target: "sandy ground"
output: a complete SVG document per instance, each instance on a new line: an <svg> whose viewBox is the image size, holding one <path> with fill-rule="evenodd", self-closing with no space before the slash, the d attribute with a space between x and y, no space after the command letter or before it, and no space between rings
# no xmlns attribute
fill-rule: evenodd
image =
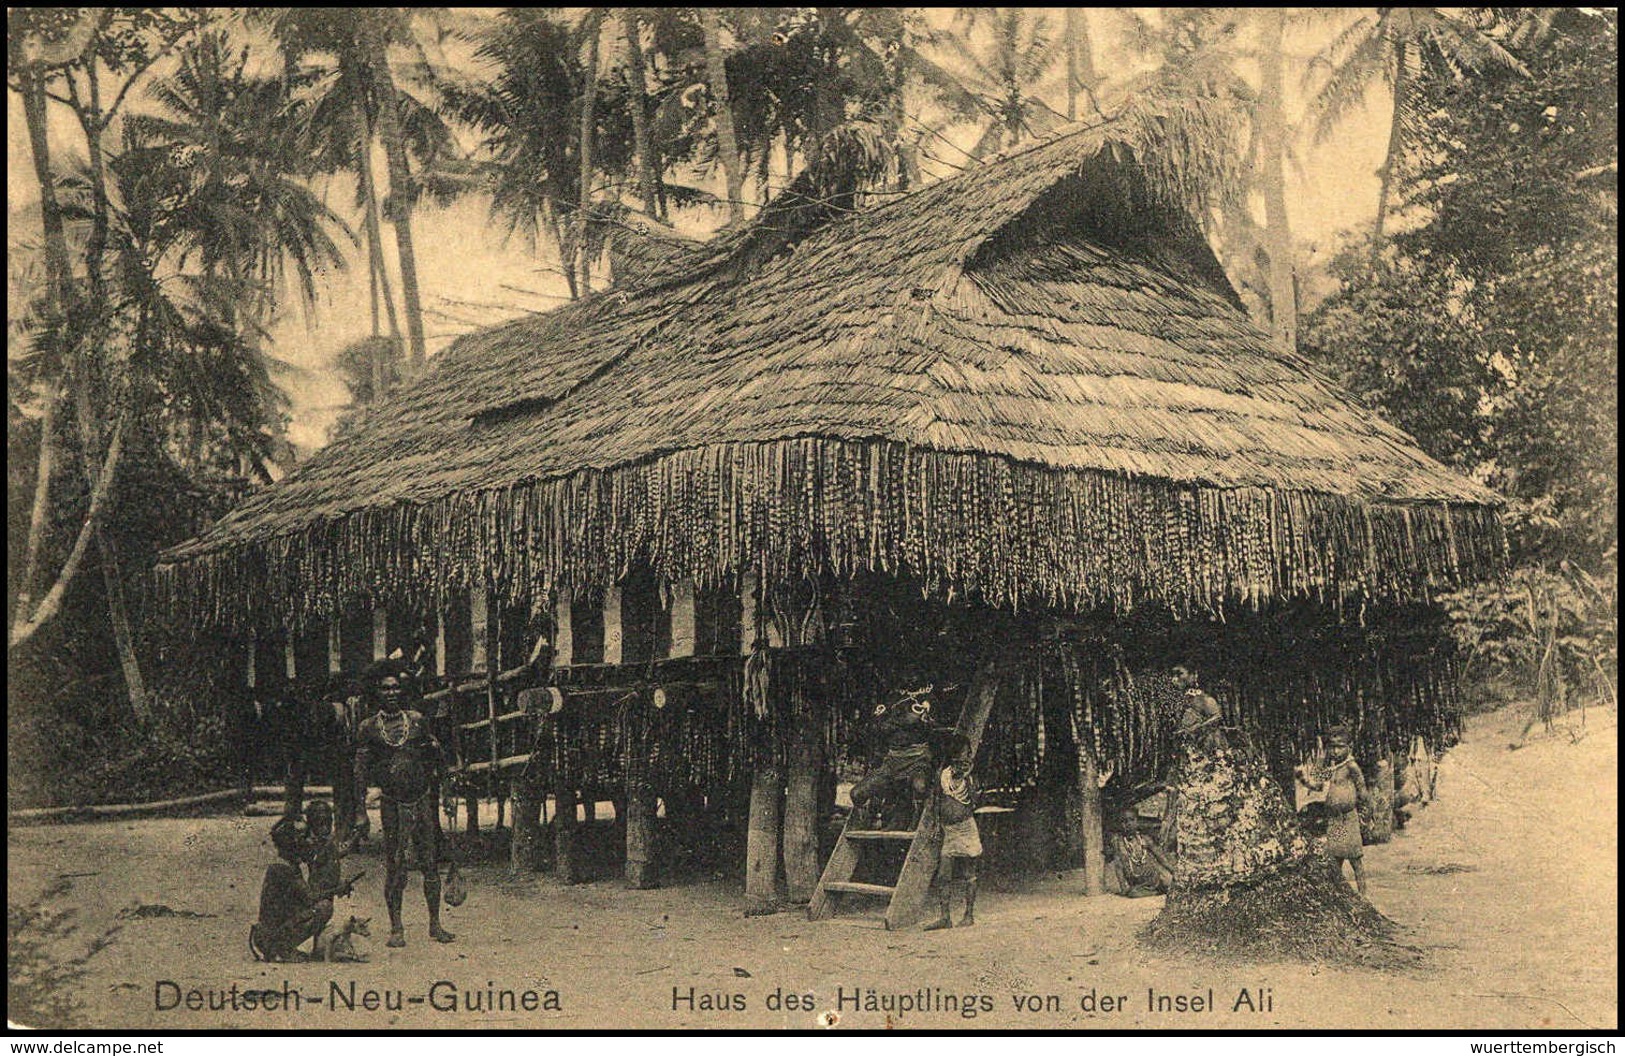
<svg viewBox="0 0 1625 1056"><path fill-rule="evenodd" d="M836 1008L839 1028L1151 1028L1617 1029L1617 736L1614 716L1593 709L1584 724L1508 751L1522 718L1510 710L1478 718L1442 766L1437 800L1389 845L1368 849L1371 900L1429 952L1429 968L1392 974L1293 964L1224 964L1147 954L1133 932L1158 911L1160 899L1079 898L1076 874L1048 875L1017 890L985 890L974 929L888 933L866 917L811 924L796 913L744 919L735 887L719 882L640 892L612 880L565 889L544 877L513 883L496 867L472 870L469 901L446 915L459 940L448 947L427 942L415 875L407 896L410 947L384 949L380 861L362 856L368 876L339 912L374 915L370 964L269 965L251 962L244 943L263 867L271 858L264 818L179 819L11 829L8 901L29 901L65 873L73 886L50 905L73 911L81 930L61 947L66 956L103 929L122 924L113 944L95 956L77 987L83 1026L143 1028L539 1028L818 1027L821 1013ZM229 993L293 989L307 997L299 1009L207 1011L155 1007L193 989ZM459 1003L492 990L556 995L557 1009L442 1010L450 984ZM1215 1008L1152 1012L1147 994L1212 996ZM117 917L134 903L161 904L211 917ZM947 997L975 1012L919 1010L922 1000L940 1008ZM401 1007L364 1010L368 989ZM1089 996L1123 998L1119 1008L1082 1007ZM332 999L355 983L355 1012ZM869 992L891 1004L890 1011L864 1011ZM1233 1008L1244 990L1260 1011Z"/></svg>

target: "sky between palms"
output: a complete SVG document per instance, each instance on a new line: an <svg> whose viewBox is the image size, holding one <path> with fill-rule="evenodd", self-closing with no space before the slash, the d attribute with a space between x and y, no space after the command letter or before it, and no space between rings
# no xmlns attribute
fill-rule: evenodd
<svg viewBox="0 0 1625 1056"><path fill-rule="evenodd" d="M526 311L545 310L563 302L568 295L563 277L516 244L505 246L498 228L487 220L487 200L473 196L443 209L423 202L414 217L430 355L462 333ZM1309 135L1298 138L1299 167L1288 171L1288 203L1294 234L1309 256L1300 265L1324 259L1337 244L1339 232L1367 227L1375 214L1378 191L1376 171L1386 146L1391 99L1380 85L1325 143L1311 147ZM365 250L355 251L349 271L328 276L312 319L291 304L271 330L277 356L297 368L279 379L293 403L290 439L305 453L324 444L328 430L350 397L330 365L341 347L370 333ZM20 101L8 92L7 183L9 215L25 211L37 200ZM1303 111L1304 95L1299 79L1308 59L1330 39L1347 19L1331 19L1293 30L1287 38L1288 114L1294 118ZM83 144L69 115L54 107L52 137L56 157L83 156ZM1127 54L1112 40L1096 40L1095 63L1103 76L1113 77ZM324 188L328 201L347 216L355 187L341 177ZM10 244L38 242L37 224L13 223ZM959 148L968 148L978 133L968 125L947 133ZM394 258L393 235L386 227L386 252ZM385 179L381 153L374 163L380 181ZM688 219L684 225L702 231L706 222Z"/></svg>

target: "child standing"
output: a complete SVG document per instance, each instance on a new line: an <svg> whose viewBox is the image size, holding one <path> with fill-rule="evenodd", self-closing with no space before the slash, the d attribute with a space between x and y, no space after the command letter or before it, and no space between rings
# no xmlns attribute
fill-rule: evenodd
<svg viewBox="0 0 1625 1056"><path fill-rule="evenodd" d="M939 918L925 925L924 931L953 927L950 915L951 893L955 884L964 885L965 911L959 926L974 926L974 907L977 885L977 863L983 851L975 818L976 791L971 771L972 762L969 739L957 732L949 738L948 763L939 769L936 789L938 818L944 828L938 871L934 881L941 909Z"/></svg>
<svg viewBox="0 0 1625 1056"><path fill-rule="evenodd" d="M1299 775L1305 786L1313 790L1326 789L1325 806L1327 817L1326 851L1336 878L1341 882L1345 860L1352 866L1358 892L1364 896L1366 890L1359 808L1368 805L1369 797L1362 771L1353 758L1348 727L1335 727L1327 733L1328 763L1321 774L1309 772L1307 768L1300 768Z"/></svg>

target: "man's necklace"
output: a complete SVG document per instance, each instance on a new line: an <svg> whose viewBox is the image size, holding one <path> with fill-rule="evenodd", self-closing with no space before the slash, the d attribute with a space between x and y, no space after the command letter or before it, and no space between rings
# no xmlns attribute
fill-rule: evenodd
<svg viewBox="0 0 1625 1056"><path fill-rule="evenodd" d="M390 748L400 748L406 743L410 730L410 720L403 710L394 716L381 716L381 737Z"/></svg>

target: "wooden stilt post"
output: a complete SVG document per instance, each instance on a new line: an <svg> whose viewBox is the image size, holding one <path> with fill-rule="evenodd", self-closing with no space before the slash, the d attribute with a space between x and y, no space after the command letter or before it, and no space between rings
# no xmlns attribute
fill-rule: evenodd
<svg viewBox="0 0 1625 1056"><path fill-rule="evenodd" d="M626 792L625 839L625 877L632 888L645 889L657 886L655 875L655 797L645 781L632 778L629 774Z"/></svg>
<svg viewBox="0 0 1625 1056"><path fill-rule="evenodd" d="M784 774L778 766L758 766L753 777L750 795L747 833L745 894L748 912L769 909L778 903L777 883L781 830L781 808L784 795Z"/></svg>
<svg viewBox="0 0 1625 1056"><path fill-rule="evenodd" d="M489 593L481 589L471 589L469 593L471 671L486 673L488 687L496 672L497 659L492 652L492 638L489 615ZM465 790L466 831L472 836L479 832L479 799L471 783ZM464 762L471 762L473 753L466 752Z"/></svg>
<svg viewBox="0 0 1625 1056"><path fill-rule="evenodd" d="M529 766L515 779L512 818L512 834L510 842L510 872L518 875L536 870L537 846L540 829L540 803L535 782L530 776Z"/></svg>
<svg viewBox="0 0 1625 1056"><path fill-rule="evenodd" d="M569 765L569 754L567 749L576 720L567 713L555 715L556 726L553 741L553 787L554 801L553 834L555 875L560 883L573 884L580 882L579 864L575 851L577 823L577 799L575 785L577 777Z"/></svg>
<svg viewBox="0 0 1625 1056"><path fill-rule="evenodd" d="M788 901L793 904L810 903L823 866L819 853L819 786L823 764L822 719L818 702L810 702L797 710L797 727L790 747L783 826L783 853Z"/></svg>
<svg viewBox="0 0 1625 1056"><path fill-rule="evenodd" d="M1092 729L1078 729L1078 781L1080 805L1080 818L1083 854L1083 871L1084 895L1089 896L1105 894L1104 851L1104 826L1098 762L1094 750Z"/></svg>
<svg viewBox="0 0 1625 1056"><path fill-rule="evenodd" d="M1372 756L1373 765L1365 771L1370 803L1370 843L1385 843L1391 841L1393 829L1394 775L1388 729L1380 711L1376 715L1375 750Z"/></svg>
<svg viewBox="0 0 1625 1056"><path fill-rule="evenodd" d="M561 781L555 792L554 836L556 876L561 883L572 884L580 882L577 858L575 854L577 799L575 791L566 780Z"/></svg>

